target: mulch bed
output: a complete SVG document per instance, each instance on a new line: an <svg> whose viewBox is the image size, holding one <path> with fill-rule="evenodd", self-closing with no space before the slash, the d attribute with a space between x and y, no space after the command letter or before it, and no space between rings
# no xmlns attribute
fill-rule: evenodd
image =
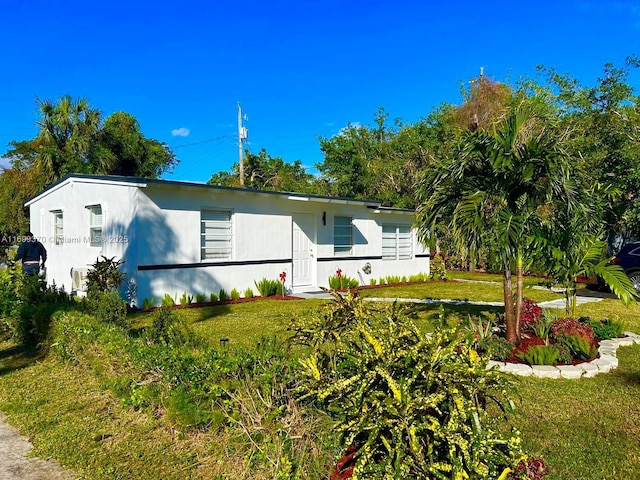
<svg viewBox="0 0 640 480"><path fill-rule="evenodd" d="M545 343L544 339L537 337L533 336L531 337L523 337L519 346L514 349L511 356L504 361L508 363L527 364L526 362L516 356L518 353L525 352L529 348L533 346L540 345L544 345ZM553 366L564 365L576 365L591 361L596 358L599 358L599 354L593 358L588 360L579 360L581 359L573 360L570 364L564 363L557 363Z"/></svg>

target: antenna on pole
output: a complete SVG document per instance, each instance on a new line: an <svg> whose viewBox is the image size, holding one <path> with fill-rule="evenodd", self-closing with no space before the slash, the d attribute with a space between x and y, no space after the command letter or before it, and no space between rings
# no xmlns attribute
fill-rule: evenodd
<svg viewBox="0 0 640 480"><path fill-rule="evenodd" d="M244 187L244 175L243 152L244 147L242 142L248 138L248 130L242 124L243 117L240 103L239 101L237 105L238 109L238 132L239 160L239 166L240 186Z"/></svg>

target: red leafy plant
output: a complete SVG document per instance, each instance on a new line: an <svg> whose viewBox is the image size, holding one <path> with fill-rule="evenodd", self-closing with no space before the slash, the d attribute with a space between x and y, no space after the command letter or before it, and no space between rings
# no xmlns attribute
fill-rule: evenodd
<svg viewBox="0 0 640 480"><path fill-rule="evenodd" d="M529 327L535 323L541 318L542 314L542 308L534 301L528 298L524 298L522 303L521 312L521 318L523 330Z"/></svg>
<svg viewBox="0 0 640 480"><path fill-rule="evenodd" d="M526 480L530 479L539 480L550 473L550 469L542 457L532 457L521 461L520 462L513 473L508 477L513 480Z"/></svg>
<svg viewBox="0 0 640 480"><path fill-rule="evenodd" d="M595 343L595 337L593 329L588 325L573 318L565 318L555 321L551 327L551 335L557 340L561 339L570 335L576 335L588 340L591 344Z"/></svg>

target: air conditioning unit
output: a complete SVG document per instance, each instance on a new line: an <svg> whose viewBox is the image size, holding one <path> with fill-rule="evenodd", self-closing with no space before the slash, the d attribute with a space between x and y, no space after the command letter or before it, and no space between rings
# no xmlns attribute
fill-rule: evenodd
<svg viewBox="0 0 640 480"><path fill-rule="evenodd" d="M72 268L72 289L77 292L87 292L86 278L88 270L87 268Z"/></svg>

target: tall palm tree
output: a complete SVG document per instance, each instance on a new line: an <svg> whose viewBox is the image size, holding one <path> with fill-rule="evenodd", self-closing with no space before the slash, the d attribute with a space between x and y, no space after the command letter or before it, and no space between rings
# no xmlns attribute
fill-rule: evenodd
<svg viewBox="0 0 640 480"><path fill-rule="evenodd" d="M581 207L576 185L572 178L567 157L559 147L544 117L533 100L525 100L510 108L505 118L489 131L481 130L467 133L454 158L426 175L419 184L420 202L418 209L418 227L423 241L433 242L436 224L448 217L449 227L457 241L475 251L484 242L492 237L503 274L503 285L507 341L519 343L524 266L534 232L538 225L552 220L558 209L570 210ZM516 274L515 306L511 272L515 268Z"/></svg>
<svg viewBox="0 0 640 480"><path fill-rule="evenodd" d="M67 173L74 172L83 172L90 161L102 124L100 111L91 107L86 99L81 98L75 101L69 95L61 97L55 104L49 100L37 100L41 117L37 124L41 128L36 140L38 144L38 154L35 161L47 174L49 182L56 181Z"/></svg>

